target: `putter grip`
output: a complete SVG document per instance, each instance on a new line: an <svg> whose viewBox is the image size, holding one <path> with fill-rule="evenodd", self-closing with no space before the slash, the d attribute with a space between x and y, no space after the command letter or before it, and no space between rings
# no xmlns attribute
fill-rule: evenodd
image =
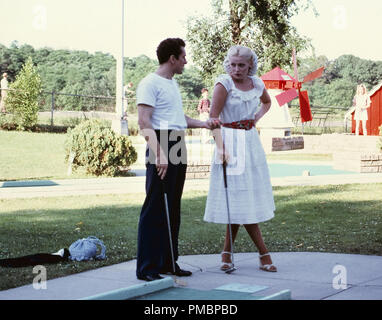
<svg viewBox="0 0 382 320"><path fill-rule="evenodd" d="M225 188L227 188L227 180L226 165L227 165L226 161L223 161L223 168L224 184Z"/></svg>

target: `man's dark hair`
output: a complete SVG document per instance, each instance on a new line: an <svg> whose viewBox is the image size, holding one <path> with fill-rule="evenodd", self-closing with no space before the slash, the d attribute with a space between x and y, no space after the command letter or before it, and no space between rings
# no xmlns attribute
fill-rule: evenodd
<svg viewBox="0 0 382 320"><path fill-rule="evenodd" d="M177 60L182 52L181 47L185 47L185 43L182 39L178 38L167 38L161 42L157 48L157 51L156 51L159 63L160 64L162 64L168 61L171 55L174 55Z"/></svg>

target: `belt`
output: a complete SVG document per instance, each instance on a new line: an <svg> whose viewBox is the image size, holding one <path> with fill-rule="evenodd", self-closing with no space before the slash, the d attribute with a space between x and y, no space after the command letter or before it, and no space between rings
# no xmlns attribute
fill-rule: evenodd
<svg viewBox="0 0 382 320"><path fill-rule="evenodd" d="M228 123L223 123L222 126L225 127L236 129L240 129L249 130L256 125L253 119L250 120L242 120L234 122Z"/></svg>

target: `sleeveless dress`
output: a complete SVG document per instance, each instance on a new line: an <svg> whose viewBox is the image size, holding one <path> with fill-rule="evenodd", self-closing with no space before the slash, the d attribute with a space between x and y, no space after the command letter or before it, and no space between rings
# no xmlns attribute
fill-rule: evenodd
<svg viewBox="0 0 382 320"><path fill-rule="evenodd" d="M366 105L367 107L370 103L370 99L368 95L366 94L364 95L356 95L353 100L353 101L355 104L355 112L354 119L357 120L368 120L368 115Z"/></svg>
<svg viewBox="0 0 382 320"><path fill-rule="evenodd" d="M225 147L231 157L227 166L227 185L231 224L253 224L268 220L274 217L275 206L269 172L264 150L255 127L249 130L235 129L221 127ZM251 77L255 88L248 91L242 91L236 88L233 81L228 74L220 75L215 84L220 83L224 86L228 93L226 101L219 119L224 123L250 119L254 119L255 114L259 111L260 99L264 89L264 82L256 76ZM216 146L211 165L210 184L204 217L204 221L224 224L228 223L226 199L222 163L216 156Z"/></svg>

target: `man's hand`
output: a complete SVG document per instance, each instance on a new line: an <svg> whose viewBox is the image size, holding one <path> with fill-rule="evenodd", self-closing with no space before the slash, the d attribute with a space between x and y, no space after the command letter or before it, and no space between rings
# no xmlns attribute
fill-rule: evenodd
<svg viewBox="0 0 382 320"><path fill-rule="evenodd" d="M168 166L168 160L166 156L161 152L160 151L156 159L156 166L158 175L162 181L164 179L167 172Z"/></svg>

